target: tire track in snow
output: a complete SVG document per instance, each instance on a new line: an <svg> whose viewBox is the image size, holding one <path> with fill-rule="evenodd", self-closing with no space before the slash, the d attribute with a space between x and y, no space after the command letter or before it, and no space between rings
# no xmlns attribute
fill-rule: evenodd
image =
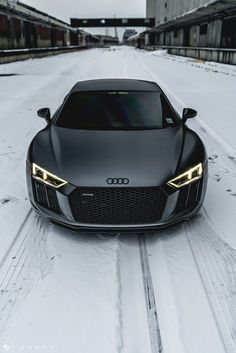
<svg viewBox="0 0 236 353"><path fill-rule="evenodd" d="M118 329L117 327L118 335L118 342L117 353L121 353L123 350L124 345L123 336L123 321L122 302L122 289L121 270L121 247L120 236L118 233L117 238L118 245L117 243L116 258L116 266L117 286L117 302L118 322Z"/></svg>
<svg viewBox="0 0 236 353"><path fill-rule="evenodd" d="M29 255L27 251L29 246L30 240L30 236L29 229L33 229L32 220L30 217L31 215L31 210L26 217L22 225L17 233L16 237L11 246L6 257L5 258L3 263L2 263L0 275L0 292L1 296L0 313L0 320L4 319L4 312L9 304L7 303L12 303L11 295L14 290L17 280L20 275Z"/></svg>
<svg viewBox="0 0 236 353"><path fill-rule="evenodd" d="M236 314L235 306L236 302L236 251L223 241L205 217L196 216L192 221L186 221L183 225L188 242L205 291L224 346L227 353L235 353L236 349L236 330L235 328Z"/></svg>
<svg viewBox="0 0 236 353"><path fill-rule="evenodd" d="M31 223L31 219L30 218L33 212L32 208L30 208L26 215L17 232L8 250L0 263L0 273L4 272L2 269L10 255L14 250L13 249L18 247L24 241L25 236L23 236L24 232L24 227L25 229L30 221ZM1 274L0 276L0 283L1 281ZM18 244L19 242L19 245Z"/></svg>
<svg viewBox="0 0 236 353"><path fill-rule="evenodd" d="M1 346L1 342L6 334L6 325L10 317L15 301L15 295L13 300L12 295L14 290L17 291L16 287L16 283L17 277L21 272L24 266L27 257L24 256L25 248L29 241L29 234L27 230L32 227L33 222L32 217L32 209L30 209L27 214L15 236L12 243L0 264L0 327L0 348ZM18 287L18 290L21 291L21 287Z"/></svg>
<svg viewBox="0 0 236 353"><path fill-rule="evenodd" d="M23 301L38 281L46 272L44 263L43 254L47 251L45 247L44 237L45 235L45 225L43 225L38 216L33 214L31 209L26 216L13 241L11 246L1 264L0 271L0 348L7 334L10 321L20 303Z"/></svg>
<svg viewBox="0 0 236 353"><path fill-rule="evenodd" d="M148 254L146 244L145 235L139 235L139 241L140 255L142 271L144 288L146 300L147 313L148 317L150 336L152 351L154 353L162 353L163 349L161 336L158 318L156 303L153 285L152 280L151 273L149 265Z"/></svg>
<svg viewBox="0 0 236 353"><path fill-rule="evenodd" d="M139 235L123 233L118 235L117 236L118 244L116 245L117 249L116 274L117 289L118 289L116 296L117 305L118 329L118 347L116 352L122 353L139 352L152 353L151 338L149 326L148 313L146 301L143 274L140 255Z"/></svg>

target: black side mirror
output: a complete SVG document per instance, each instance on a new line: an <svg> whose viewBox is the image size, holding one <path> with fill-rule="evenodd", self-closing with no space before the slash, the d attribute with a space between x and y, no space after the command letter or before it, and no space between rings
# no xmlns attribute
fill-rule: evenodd
<svg viewBox="0 0 236 353"><path fill-rule="evenodd" d="M197 111L193 109L189 108L184 108L182 116L182 119L183 125L188 119L196 117L197 113Z"/></svg>
<svg viewBox="0 0 236 353"><path fill-rule="evenodd" d="M50 124L51 120L50 117L51 119L51 113L49 108L43 108L39 110L38 109L37 114L38 116L45 119L48 124Z"/></svg>

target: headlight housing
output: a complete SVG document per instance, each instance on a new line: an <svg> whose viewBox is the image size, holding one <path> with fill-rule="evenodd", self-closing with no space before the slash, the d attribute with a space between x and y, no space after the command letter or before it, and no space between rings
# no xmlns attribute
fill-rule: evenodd
<svg viewBox="0 0 236 353"><path fill-rule="evenodd" d="M67 181L64 180L51 173L44 169L34 163L32 165L32 174L33 178L42 182L57 189L67 184Z"/></svg>
<svg viewBox="0 0 236 353"><path fill-rule="evenodd" d="M177 177L169 181L168 182L167 184L177 189L189 184L201 178L202 176L203 169L202 167L202 163L200 163L194 167L183 173Z"/></svg>

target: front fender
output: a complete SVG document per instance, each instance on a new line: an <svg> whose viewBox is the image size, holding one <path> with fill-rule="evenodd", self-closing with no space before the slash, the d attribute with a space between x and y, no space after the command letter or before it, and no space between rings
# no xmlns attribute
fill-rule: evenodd
<svg viewBox="0 0 236 353"><path fill-rule="evenodd" d="M185 171L201 162L203 164L203 168L206 166L207 162L207 155L205 147L202 141L199 136L195 132L188 128L189 127L184 126L183 129L183 143L182 150L179 161L177 166L176 175L177 175Z"/></svg>

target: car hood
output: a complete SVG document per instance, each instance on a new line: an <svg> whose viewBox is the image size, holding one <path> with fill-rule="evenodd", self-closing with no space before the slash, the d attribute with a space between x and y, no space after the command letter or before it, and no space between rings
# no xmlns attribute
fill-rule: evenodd
<svg viewBox="0 0 236 353"><path fill-rule="evenodd" d="M160 185L164 183L173 176L176 170L182 147L183 132L181 127L170 127L163 129L143 130L121 131L112 131L74 130L51 126L50 130L52 147L54 151L58 172L60 177L75 185L84 186L108 186L106 180L109 178L128 178L130 183L126 186L153 186Z"/></svg>

